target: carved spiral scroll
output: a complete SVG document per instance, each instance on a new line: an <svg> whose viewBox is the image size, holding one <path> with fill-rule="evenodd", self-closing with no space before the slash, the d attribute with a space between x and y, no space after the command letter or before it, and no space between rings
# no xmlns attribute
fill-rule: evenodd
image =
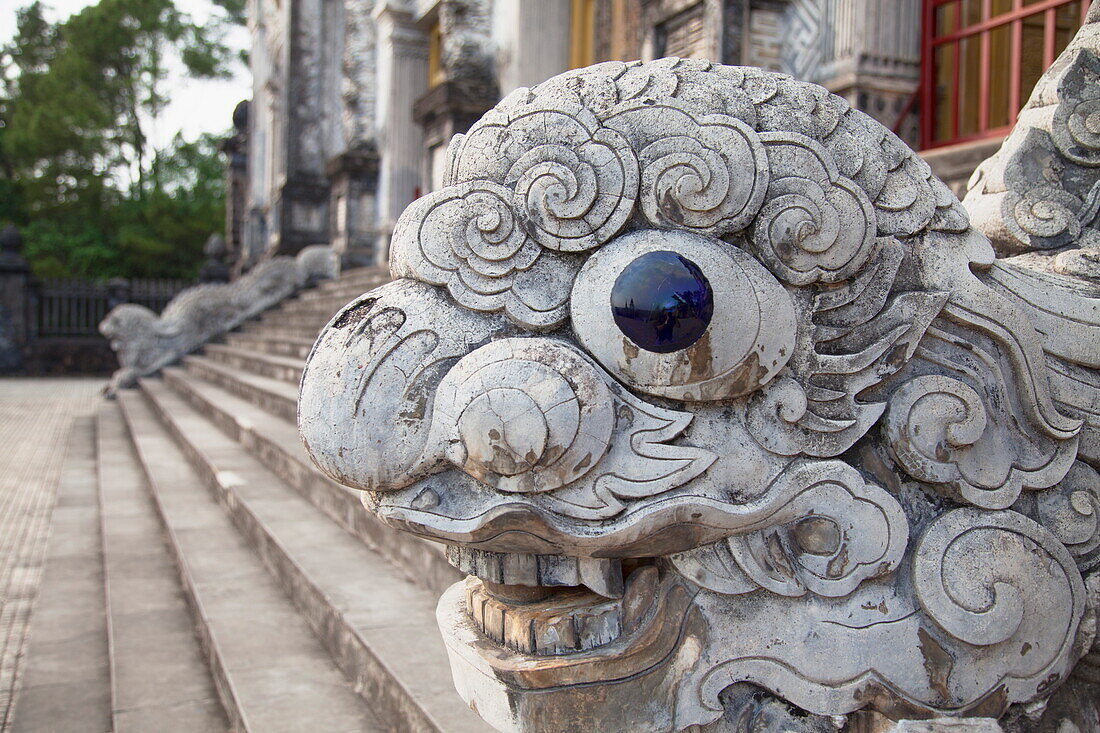
<svg viewBox="0 0 1100 733"><path fill-rule="evenodd" d="M638 105L613 115L603 123L630 137L636 147L641 168L640 200L642 211L650 223L659 227L675 227L715 236L743 230L760 208L767 190L768 160L758 135L748 126L732 116L715 114L696 117L677 107L668 105Z"/></svg>
<svg viewBox="0 0 1100 733"><path fill-rule="evenodd" d="M1100 99L1095 98L1081 100L1074 104L1063 102L1056 111L1052 126L1052 137L1059 148L1068 158L1081 165L1090 166L1100 165Z"/></svg>
<svg viewBox="0 0 1100 733"><path fill-rule="evenodd" d="M915 545L913 564L913 583L921 607L941 629L955 638L974 646L987 646L1012 641L1025 650L1021 654L1030 668L1067 664L1076 631L1084 610L1084 586L1080 575L1066 548L1039 524L1013 511L987 512L970 508L951 511L935 519ZM1027 656L1032 649L1041 659Z"/></svg>
<svg viewBox="0 0 1100 733"><path fill-rule="evenodd" d="M984 398L970 385L958 379L939 375L925 375L909 380L891 394L883 426L888 448L901 466L912 477L931 484L953 498L987 509L1002 509L1011 506L1025 489L1045 489L1061 479L1073 461L1075 446L1071 443L1059 444L1026 466L1015 450L1004 444L1004 418L999 414L993 420Z"/></svg>
<svg viewBox="0 0 1100 733"><path fill-rule="evenodd" d="M1088 571L1100 564L1100 474L1086 463L1075 461L1065 478L1056 486L1050 489L1023 496L1013 508L1036 520L1050 531L1070 552L1082 572Z"/></svg>
<svg viewBox="0 0 1100 733"><path fill-rule="evenodd" d="M816 282L838 282L855 274L867 261L873 251L877 229L874 210L864 191L853 182L841 176L830 154L812 139L793 133L766 133L761 135L767 151L772 174L767 199L753 225L752 238L761 259L782 279L791 284L804 285Z"/></svg>
<svg viewBox="0 0 1100 733"><path fill-rule="evenodd" d="M616 131L600 127L590 112L521 107L508 113L492 111L464 137L453 168L456 181L485 181L504 185L513 190L512 201L530 235L546 249L565 252L580 252L599 246L617 233L631 215L638 188L638 164L628 141Z"/></svg>
<svg viewBox="0 0 1100 733"><path fill-rule="evenodd" d="M779 480L794 492L784 506L772 517L767 528L746 534L733 536L719 542L672 556L672 562L681 573L713 591L728 594L746 593L761 587L779 595L795 597L810 593L827 597L841 597L851 593L864 581L890 574L902 559L908 540L908 522L898 501L885 490L867 482L852 467L838 461L797 466Z"/></svg>
<svg viewBox="0 0 1100 733"><path fill-rule="evenodd" d="M411 276L422 281L445 286L458 303L474 310L491 312L502 311L515 322L536 329L554 326L563 320L567 311L568 289L579 263L552 252L543 251L518 220L511 205L512 192L503 186L485 181L450 186L421 198L407 208L399 220L392 239L391 268L396 276Z"/></svg>
<svg viewBox="0 0 1100 733"><path fill-rule="evenodd" d="M951 449L964 448L977 442L985 430L987 419L981 396L970 386L958 380L938 375L929 375L910 380L891 396L886 425L889 440L895 456L911 475L921 480L938 483L945 483L955 478L957 469L945 457Z"/></svg>
<svg viewBox="0 0 1100 733"><path fill-rule="evenodd" d="M548 339L502 339L477 349L459 361L440 383L436 397L433 427L454 431L449 440L448 458L472 476L503 491L521 493L546 492L583 478L603 457L609 447L615 422L613 397L605 383L596 376L590 366L569 347Z"/></svg>
<svg viewBox="0 0 1100 733"><path fill-rule="evenodd" d="M1069 191L1049 186L1037 186L1022 194L1012 191L1007 194L1004 205L1011 215L1008 219L1009 227L1018 227L1017 235L1024 241L1029 241L1036 246L1055 247L1073 240L1080 236L1082 229L1077 213L1082 204L1079 198ZM1032 241L1032 237L1040 238L1039 242ZM1043 243L1043 239L1052 241Z"/></svg>

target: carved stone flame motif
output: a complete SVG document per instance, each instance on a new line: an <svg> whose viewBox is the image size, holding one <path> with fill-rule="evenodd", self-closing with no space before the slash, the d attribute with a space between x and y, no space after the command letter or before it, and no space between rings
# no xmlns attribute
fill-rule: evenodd
<svg viewBox="0 0 1100 733"><path fill-rule="evenodd" d="M910 718L999 718L1021 730L1098 730L1096 687L1073 669L1092 647L1100 592L1100 514L1097 290L1082 280L1051 285L1052 275L1001 262L950 191L890 132L819 87L755 69L666 58L646 64L606 63L515 91L451 145L446 186L408 207L393 234L391 265L396 280L350 303L321 334L302 378L300 432L315 462L335 479L364 491L363 502L383 523L447 544L449 560L472 577L443 596L438 612L459 693L500 730L834 730ZM1090 107L1068 122L1074 154L1086 155ZM1065 326L1079 338L1052 338Z"/></svg>

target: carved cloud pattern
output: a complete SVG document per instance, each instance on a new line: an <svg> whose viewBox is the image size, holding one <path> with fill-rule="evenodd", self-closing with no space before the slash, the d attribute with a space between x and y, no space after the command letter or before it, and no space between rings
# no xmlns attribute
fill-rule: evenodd
<svg viewBox="0 0 1100 733"><path fill-rule="evenodd" d="M582 262L541 248L520 224L510 203L511 192L498 184L476 182L451 186L417 200L406 209L395 228L391 246L391 269L394 275L410 277L436 285L443 285L457 302L476 311L494 312L503 310L513 322L536 329L554 326L566 317L568 309L568 287Z"/></svg>

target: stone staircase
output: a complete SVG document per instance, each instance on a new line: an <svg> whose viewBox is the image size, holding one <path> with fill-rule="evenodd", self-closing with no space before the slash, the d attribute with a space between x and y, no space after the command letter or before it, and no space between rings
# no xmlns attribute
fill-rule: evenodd
<svg viewBox="0 0 1100 733"><path fill-rule="evenodd" d="M101 405L94 423L78 423L59 495L59 507L76 506L69 520L55 525L45 576L32 625L25 686L30 692L16 706L14 731L376 731L485 731L487 727L455 694L433 610L440 592L461 577L445 560L442 548L381 526L361 508L357 494L322 476L312 465L298 437L295 422L297 383L316 334L343 304L388 279L385 270L358 269L287 302L174 367ZM60 694L37 694L55 687Z"/></svg>

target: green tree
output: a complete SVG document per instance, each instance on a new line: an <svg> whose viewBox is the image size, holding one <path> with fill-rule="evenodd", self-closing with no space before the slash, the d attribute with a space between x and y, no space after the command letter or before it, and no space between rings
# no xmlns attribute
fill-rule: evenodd
<svg viewBox="0 0 1100 733"><path fill-rule="evenodd" d="M118 251L128 277L193 277L201 260L201 247L210 233L224 229L225 196L224 165L217 149L218 137L206 134L192 143L177 135L170 148L157 154L154 163L160 184L140 200L130 199L119 208Z"/></svg>
<svg viewBox="0 0 1100 733"><path fill-rule="evenodd" d="M49 22L39 1L18 10L16 35L0 55L0 219L23 225L28 256L38 275L127 276L191 276L197 268L205 235L222 227L222 168L213 137L190 142L177 138L166 151L151 149L146 125L165 109L164 84L173 54L193 77L216 77L228 74L235 57L223 40L229 25L242 19L241 0L214 0L224 10L214 21L199 24L169 0L102 0L59 23Z"/></svg>

